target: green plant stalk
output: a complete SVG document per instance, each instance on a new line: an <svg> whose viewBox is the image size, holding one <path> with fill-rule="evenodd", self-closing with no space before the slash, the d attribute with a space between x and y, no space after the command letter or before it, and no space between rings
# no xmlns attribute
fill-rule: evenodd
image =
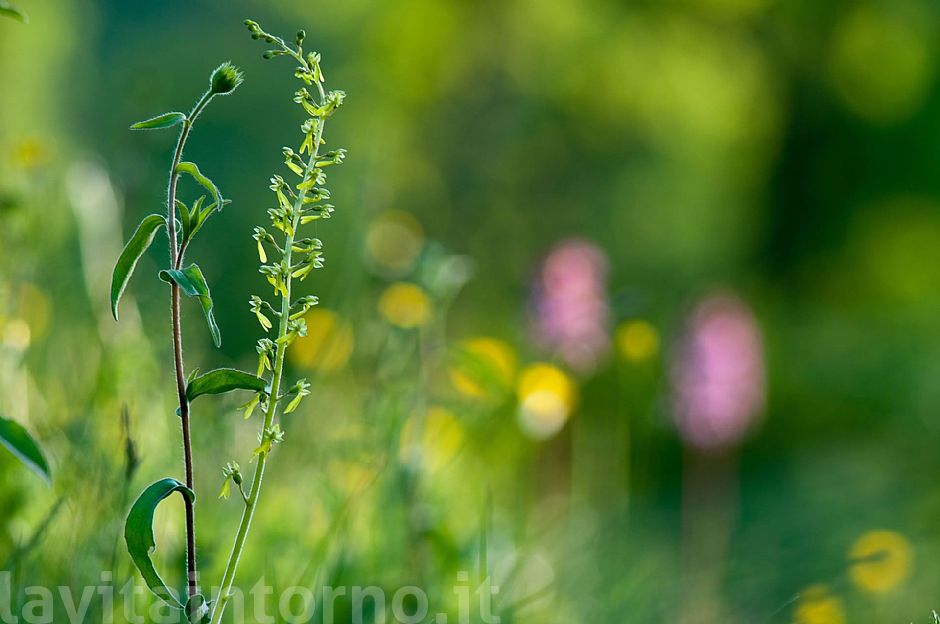
<svg viewBox="0 0 940 624"><path fill-rule="evenodd" d="M219 598L212 612L211 624L218 624L221 620L235 577L236 572L260 495L268 452L260 452L257 463L233 547L221 581ZM286 293L282 293L277 346L273 368L269 402L264 417L262 436L273 424L279 400L280 386L282 381L284 361L287 345L284 339L288 332L291 303L292 276L289 270L285 279L285 289ZM292 223L292 234L286 234L283 259L289 267L291 263L294 236L300 225L301 211L308 190L298 191L297 199L294 204L294 215ZM318 119L314 143L303 180L307 182L319 156L325 119ZM325 100L325 94L322 84L317 83L321 99Z"/></svg>
<svg viewBox="0 0 940 624"><path fill-rule="evenodd" d="M170 302L171 308L172 338L174 353L174 362L179 404L184 454L185 483L188 488L194 491L194 474L190 422L189 403L186 397L186 384L183 356L180 305L180 288L176 282L172 282ZM170 262L174 269L180 269L185 251L185 246L180 247L177 241L176 222L176 198L179 175L177 168L181 161L185 145L195 120L212 99L213 95L210 88L199 100L185 121L179 135L170 171L170 176L168 185L167 222ZM187 559L187 590L190 598L198 594L198 571L196 557L195 511L193 502L184 496L185 504Z"/></svg>

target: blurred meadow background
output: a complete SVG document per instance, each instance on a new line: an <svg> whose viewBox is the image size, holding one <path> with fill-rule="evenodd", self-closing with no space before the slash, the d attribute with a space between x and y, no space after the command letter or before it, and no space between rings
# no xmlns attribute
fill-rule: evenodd
<svg viewBox="0 0 940 624"><path fill-rule="evenodd" d="M272 32L307 31L308 47L321 51L328 82L349 95L328 132L331 143L349 148L348 164L331 176L336 214L320 228L328 263L302 286L322 302L308 314L309 335L289 350L290 375L310 378L314 393L282 423L287 438L275 453L240 575L243 584L263 576L276 587L333 585L424 586L434 611L453 612L458 572L489 576L501 587L495 607L505 623L653 622L840 623L927 622L940 603L940 26L940 6L927 0L633 0L297 0L247 1L18 0L30 23L0 19L0 411L33 432L51 460L53 481L48 487L6 453L0 453L0 564L12 573L14 606L28 585L83 587L110 569L118 586L135 575L120 536L128 504L148 482L181 472L164 284L150 277L166 264L163 234L140 264L116 325L108 310L109 273L125 239L145 214L162 211L172 135L128 132L133 121L188 106L205 88L208 72L227 59L244 68L247 82L200 121L187 152L234 202L195 246L215 299L223 345L214 350L196 305L183 304L189 366L255 368L258 328L246 302L265 287L250 234L269 206L268 180L300 123L289 66L263 61L241 22L251 16ZM238 500L216 500L226 460L249 465L256 427L241 420L234 397L204 401L194 409L199 547L204 579L219 577L240 512ZM182 586L185 546L177 501L157 512L157 559L169 582ZM337 621L350 621L352 607L341 599Z"/></svg>

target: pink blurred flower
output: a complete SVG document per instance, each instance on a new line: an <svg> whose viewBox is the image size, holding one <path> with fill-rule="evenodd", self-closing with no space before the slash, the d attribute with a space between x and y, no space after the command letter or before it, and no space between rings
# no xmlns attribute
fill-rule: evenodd
<svg viewBox="0 0 940 624"><path fill-rule="evenodd" d="M582 373L590 371L607 352L610 344L609 332L610 316L606 288L608 261L604 252L589 240L569 239L556 245L545 258L534 288L534 333L536 342L545 349L557 352L569 366Z"/></svg>
<svg viewBox="0 0 940 624"><path fill-rule="evenodd" d="M765 373L761 335L755 319L746 304L735 296L725 294L711 296L699 302L690 316L686 332L679 345L671 371L674 395L674 413L680 435L688 445L704 450L715 450L735 445L743 438L764 406L765 396Z"/></svg>

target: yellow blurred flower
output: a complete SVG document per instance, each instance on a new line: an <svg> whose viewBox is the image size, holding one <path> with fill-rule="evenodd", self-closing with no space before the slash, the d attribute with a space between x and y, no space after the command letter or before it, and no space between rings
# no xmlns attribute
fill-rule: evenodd
<svg viewBox="0 0 940 624"><path fill-rule="evenodd" d="M425 292L419 287L413 284L400 282L391 285L383 292L379 300L379 311L386 320L393 325L407 329L412 329L425 324L431 318L431 303Z"/></svg>
<svg viewBox="0 0 940 624"><path fill-rule="evenodd" d="M864 591L877 594L890 592L909 577L913 562L913 549L909 541L902 535L896 532L884 530L865 532L852 546L849 553L850 567L849 571L853 582Z"/></svg>
<svg viewBox="0 0 940 624"><path fill-rule="evenodd" d="M413 267L424 246L424 234L420 224L411 214L401 211L391 210L379 214L369 226L365 239L365 247L368 258L377 270L383 274L404 275Z"/></svg>
<svg viewBox="0 0 940 624"><path fill-rule="evenodd" d="M652 358L658 353L660 341L659 334L655 327L649 322L642 320L624 321L616 330L616 344L619 351L624 358L633 362L640 362Z"/></svg>
<svg viewBox="0 0 940 624"><path fill-rule="evenodd" d="M576 385L569 375L556 366L545 363L535 363L526 367L520 375L517 390L519 402L519 423L524 432L535 439L546 439L560 431L570 416L576 400Z"/></svg>
<svg viewBox="0 0 940 624"><path fill-rule="evenodd" d="M45 164L48 160L48 153L44 145L36 139L29 138L25 138L16 143L13 149L12 158L14 165L20 168L29 170Z"/></svg>
<svg viewBox="0 0 940 624"><path fill-rule="evenodd" d="M288 352L291 361L299 366L311 368L326 372L334 372L344 367L348 361L354 347L354 338L351 325L331 310L319 308L312 310L305 315L307 327L307 336L297 338Z"/></svg>
<svg viewBox="0 0 940 624"><path fill-rule="evenodd" d="M450 379L456 389L465 396L476 398L495 398L509 390L513 382L517 366L516 354L508 344L497 339L485 337L481 337L464 341L459 348L457 357L449 370Z"/></svg>
<svg viewBox="0 0 940 624"><path fill-rule="evenodd" d="M794 624L845 624L846 619L844 607L839 597L832 594L827 586L820 584L807 587L801 593L794 614Z"/></svg>
<svg viewBox="0 0 940 624"><path fill-rule="evenodd" d="M463 429L459 421L450 411L438 406L432 406L427 411L421 423L415 414L407 420L402 430L400 442L400 455L404 461L408 461L417 454L421 458L423 467L433 472L445 467L456 455L463 443L464 437ZM419 438L419 426L421 430Z"/></svg>

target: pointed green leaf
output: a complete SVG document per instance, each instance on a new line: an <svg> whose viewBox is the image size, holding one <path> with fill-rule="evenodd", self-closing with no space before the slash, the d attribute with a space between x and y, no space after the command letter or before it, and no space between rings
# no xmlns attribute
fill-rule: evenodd
<svg viewBox="0 0 940 624"><path fill-rule="evenodd" d="M164 270L159 273L160 279L169 283L174 282L179 285L182 291L189 296L198 298L202 306L215 346L219 347L221 343L220 333L212 311L213 304L207 283L198 265L192 264L180 270Z"/></svg>
<svg viewBox="0 0 940 624"><path fill-rule="evenodd" d="M111 308L114 319L118 320L118 304L139 259L152 243L156 233L159 228L166 225L166 218L161 215L153 214L144 218L122 252L113 270L111 288Z"/></svg>
<svg viewBox="0 0 940 624"><path fill-rule="evenodd" d="M149 485L135 502L127 516L124 535L129 554L151 591L169 605L181 608L183 606L172 594L156 570L150 556L156 545L153 533L153 517L157 505L176 491L193 503L195 499L194 493L182 483L173 478L166 478Z"/></svg>
<svg viewBox="0 0 940 624"><path fill-rule="evenodd" d="M25 24L29 22L27 15L24 13L17 7L11 3L4 0L0 0L0 15L4 15L17 20Z"/></svg>
<svg viewBox="0 0 940 624"><path fill-rule="evenodd" d="M47 462L39 446L25 428L15 421L0 417L0 444L6 448L29 468L48 482L51 480L51 473Z"/></svg>
<svg viewBox="0 0 940 624"><path fill-rule="evenodd" d="M191 234L191 229L190 212L186 204L178 199L175 199L175 205L177 210L180 214L181 236L183 242L187 241Z"/></svg>
<svg viewBox="0 0 940 624"><path fill-rule="evenodd" d="M185 121L187 116L180 112L170 112L146 120L135 123L129 127L132 130L145 130L169 128Z"/></svg>
<svg viewBox="0 0 940 624"><path fill-rule="evenodd" d="M221 209L222 205L222 197L216 185L208 178L201 173L197 165L191 162L181 162L176 167L176 173L185 173L191 176L201 185L208 190L218 208Z"/></svg>
<svg viewBox="0 0 940 624"><path fill-rule="evenodd" d="M187 400L191 401L200 395L225 393L240 389L262 392L266 390L266 381L260 377L235 369L222 368L214 370L193 379L187 387L186 394Z"/></svg>

